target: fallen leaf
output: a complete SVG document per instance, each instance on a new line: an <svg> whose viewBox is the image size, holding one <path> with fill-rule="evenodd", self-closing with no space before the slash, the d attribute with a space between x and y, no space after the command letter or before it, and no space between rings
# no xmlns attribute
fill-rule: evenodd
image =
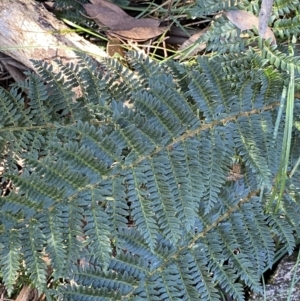
<svg viewBox="0 0 300 301"><path fill-rule="evenodd" d="M109 9L119 14L119 16L124 15L128 16L120 7L110 2L103 0L90 0L91 3L95 5L101 6Z"/></svg>
<svg viewBox="0 0 300 301"><path fill-rule="evenodd" d="M105 26L109 28L109 34L116 37L120 37L124 39L130 39L138 41L144 41L155 37L163 33L166 29L162 27L159 29L160 21L148 18L136 19L130 16L124 12L121 8L114 4L104 0L91 0L92 4L84 4L83 6L90 17L94 19L97 24L101 27Z"/></svg>
<svg viewBox="0 0 300 301"><path fill-rule="evenodd" d="M138 41L145 41L156 37L160 35L166 30L167 30L167 27L136 27L138 28L133 28L129 30L111 31L107 32L112 36L119 37L119 38L124 39L128 39Z"/></svg>
<svg viewBox="0 0 300 301"><path fill-rule="evenodd" d="M142 27L148 27L157 28L159 25L159 21L152 19L135 19L131 17L128 17L121 20L117 21L117 24L109 26L110 25L107 25L111 30L116 31L124 31Z"/></svg>
<svg viewBox="0 0 300 301"><path fill-rule="evenodd" d="M117 26L119 23L129 16L120 15L119 16L117 12L111 10L111 9L96 5L92 4L83 4L84 8L89 16L93 19L94 19L97 24L101 27L106 26L110 28Z"/></svg>
<svg viewBox="0 0 300 301"><path fill-rule="evenodd" d="M100 26L106 26L113 30L129 30L136 27L158 27L160 23L158 20L150 19L151 18L136 19L126 14L124 15L119 15L119 13L111 10L108 8L103 7L91 4L85 4L84 7L89 16L94 19L96 23Z"/></svg>
<svg viewBox="0 0 300 301"><path fill-rule="evenodd" d="M230 21L237 27L242 31L251 29L256 28L258 29L259 25L259 19L255 16L247 12L240 10L233 10L225 13L225 14ZM276 44L276 39L270 27L267 27L265 33L262 37L265 39L271 39L272 43L272 44Z"/></svg>

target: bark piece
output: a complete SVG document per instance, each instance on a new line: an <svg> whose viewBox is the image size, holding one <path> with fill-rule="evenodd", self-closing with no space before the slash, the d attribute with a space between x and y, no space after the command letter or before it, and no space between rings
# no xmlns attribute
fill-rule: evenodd
<svg viewBox="0 0 300 301"><path fill-rule="evenodd" d="M33 66L29 59L52 61L54 59L60 59L65 63L73 60L77 57L75 50L82 51L94 56L97 61L102 57L107 56L105 52L98 47L87 41L75 33L70 33L70 29L60 21L50 12L45 9L42 4L31 0L8 0L6 1L0 1L0 51L8 55L28 68L34 70Z"/></svg>

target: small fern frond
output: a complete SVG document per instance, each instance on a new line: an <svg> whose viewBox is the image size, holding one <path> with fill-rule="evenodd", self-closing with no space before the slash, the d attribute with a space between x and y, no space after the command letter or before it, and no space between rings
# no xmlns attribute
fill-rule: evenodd
<svg viewBox="0 0 300 301"><path fill-rule="evenodd" d="M297 11L299 8L297 1L293 0L287 0L289 1L283 0L275 0L273 6L273 13L274 13L276 17L283 16L285 16L291 13L292 12Z"/></svg>
<svg viewBox="0 0 300 301"><path fill-rule="evenodd" d="M291 38L294 34L295 36L299 35L300 31L300 19L299 15L296 15L295 17L288 19L279 19L275 21L273 30L276 35L281 36L279 37L283 39L286 38Z"/></svg>
<svg viewBox="0 0 300 301"><path fill-rule="evenodd" d="M33 219L30 222L27 227L24 227L21 231L21 242L22 246L21 251L24 262L29 275L29 278L37 289L41 292L45 290L46 279L47 275L45 254L43 248L45 242L45 238L41 230L39 222Z"/></svg>
<svg viewBox="0 0 300 301"><path fill-rule="evenodd" d="M0 252L1 256L0 263L2 274L2 278L7 290L8 295L10 296L14 289L15 284L19 275L19 271L21 263L21 256L20 252L21 248L20 234L15 228L3 234L1 234L1 238L0 243L1 243Z"/></svg>
<svg viewBox="0 0 300 301"><path fill-rule="evenodd" d="M291 56L278 50L276 45L271 45L267 42L264 43L263 53L264 57L268 59L269 62L275 66L283 71L286 71L291 72L292 68L296 71L294 72L300 74L300 59L299 57Z"/></svg>
<svg viewBox="0 0 300 301"><path fill-rule="evenodd" d="M60 116L64 116L68 115L71 116L71 120L74 121L74 119L72 120L74 114L73 110L76 108L77 104L73 101L74 97L74 94L72 90L72 82L68 78L64 79L62 71L55 73L53 71L53 66L48 64L37 61L32 61L34 66L39 73L48 84L47 86L48 90L48 102L51 106L54 112L55 112Z"/></svg>
<svg viewBox="0 0 300 301"><path fill-rule="evenodd" d="M284 243L289 254L292 254L295 244L295 237L294 237L291 225L289 225L287 221L283 219L282 218L281 216L277 214L273 214L268 217L268 222L270 226L271 226L273 230L275 235L278 236L279 240L283 243Z"/></svg>
<svg viewBox="0 0 300 301"><path fill-rule="evenodd" d="M209 0L204 2L199 0L197 0L195 4L190 10L190 16L196 18L202 17L205 16L221 11L226 10L235 5L236 5L236 1L227 0L223 0L219 1L215 0Z"/></svg>
<svg viewBox="0 0 300 301"><path fill-rule="evenodd" d="M251 1L253 0L244 0L238 3L238 8L242 10L250 12L254 15L258 15L260 10L260 2L257 0Z"/></svg>
<svg viewBox="0 0 300 301"><path fill-rule="evenodd" d="M65 225L63 220L55 210L49 212L47 219L43 217L39 218L39 222L43 225L42 231L44 235L44 239L45 239L47 243L45 251L48 255L51 263L51 267L53 268L53 276L55 280L65 273L63 272L66 258L66 249L64 246Z"/></svg>
<svg viewBox="0 0 300 301"><path fill-rule="evenodd" d="M238 53L242 52L245 48L245 46L250 44L252 39L245 40L240 37L240 32L238 28L230 22L223 17L220 17L214 21L210 28L203 36L201 40L202 41L207 43L207 50L212 51L216 51L219 53L224 53L228 52L233 53Z"/></svg>

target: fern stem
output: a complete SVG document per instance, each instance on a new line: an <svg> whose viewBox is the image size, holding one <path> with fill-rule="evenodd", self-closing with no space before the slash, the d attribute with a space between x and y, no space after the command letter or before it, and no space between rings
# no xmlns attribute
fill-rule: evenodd
<svg viewBox="0 0 300 301"><path fill-rule="evenodd" d="M285 85L283 88L283 89L280 102L279 109L277 116L277 117L274 130L274 134L273 136L275 140L277 137L279 127L281 120L286 99L287 89Z"/></svg>

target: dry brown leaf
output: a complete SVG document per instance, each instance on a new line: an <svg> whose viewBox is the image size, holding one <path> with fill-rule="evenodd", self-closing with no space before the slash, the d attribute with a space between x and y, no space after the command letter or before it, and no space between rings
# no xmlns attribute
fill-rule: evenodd
<svg viewBox="0 0 300 301"><path fill-rule="evenodd" d="M233 181L235 182L243 178L243 175L241 173L241 166L238 164L233 164L232 169L230 171L230 175L226 178L228 182L229 181Z"/></svg>
<svg viewBox="0 0 300 301"><path fill-rule="evenodd" d="M109 26L107 23L106 26L108 27L113 31L124 31L133 29L141 27L150 27L154 28L159 26L159 21L152 19L135 19L131 17L127 17L125 18L117 21L116 24Z"/></svg>
<svg viewBox="0 0 300 301"><path fill-rule="evenodd" d="M84 8L89 16L93 19L94 19L97 24L101 27L106 26L110 28L116 26L120 23L120 18L116 18L116 12L110 11L108 9L98 6L91 4L86 4L85 3Z"/></svg>
<svg viewBox="0 0 300 301"><path fill-rule="evenodd" d="M230 21L237 27L242 31L251 29L256 28L258 29L259 25L259 19L255 16L247 12L240 10L233 10L225 13L225 14ZM276 39L270 27L267 27L265 34L262 37L265 39L271 39L272 43L272 44L276 44Z"/></svg>
<svg viewBox="0 0 300 301"><path fill-rule="evenodd" d="M119 16L128 16L120 7L110 2L103 0L90 0L91 3L97 6L102 6L102 7L110 9L110 10L115 12L118 13Z"/></svg>
<svg viewBox="0 0 300 301"><path fill-rule="evenodd" d="M112 27L109 28L114 31L119 30L129 30L142 27L150 27L155 28L159 26L160 22L157 20L152 19L148 18L136 19L132 17L124 19L116 26Z"/></svg>
<svg viewBox="0 0 300 301"><path fill-rule="evenodd" d="M116 37L120 37L124 39L130 39L138 41L144 41L156 37L164 32L165 28L158 28L160 21L148 18L136 19L128 15L120 8L116 5L104 0L92 0L92 4L84 4L83 6L90 17L94 19L96 23L100 26L105 26L110 29L109 34Z"/></svg>
<svg viewBox="0 0 300 301"><path fill-rule="evenodd" d="M118 31L109 31L109 35L124 39L128 39L136 41L145 41L158 36L162 34L167 28L168 27L139 27L128 30Z"/></svg>
<svg viewBox="0 0 300 301"><path fill-rule="evenodd" d="M83 5L85 9L89 16L102 24L108 27L112 30L128 30L137 27L158 27L160 23L158 20L150 19L151 18L136 19L128 15L121 9L117 6L113 4L103 0L94 0L90 1L98 4L85 4Z"/></svg>
<svg viewBox="0 0 300 301"><path fill-rule="evenodd" d="M89 11L88 14L97 20L98 19L102 23L107 26L112 30L128 30L137 27L148 27L146 26L154 27L158 27L160 23L158 20L150 19L151 18L136 19L130 16L125 12L118 6L114 4L104 0L91 0L91 4L86 4L82 6L87 7ZM120 25L114 28L106 23L115 23Z"/></svg>

